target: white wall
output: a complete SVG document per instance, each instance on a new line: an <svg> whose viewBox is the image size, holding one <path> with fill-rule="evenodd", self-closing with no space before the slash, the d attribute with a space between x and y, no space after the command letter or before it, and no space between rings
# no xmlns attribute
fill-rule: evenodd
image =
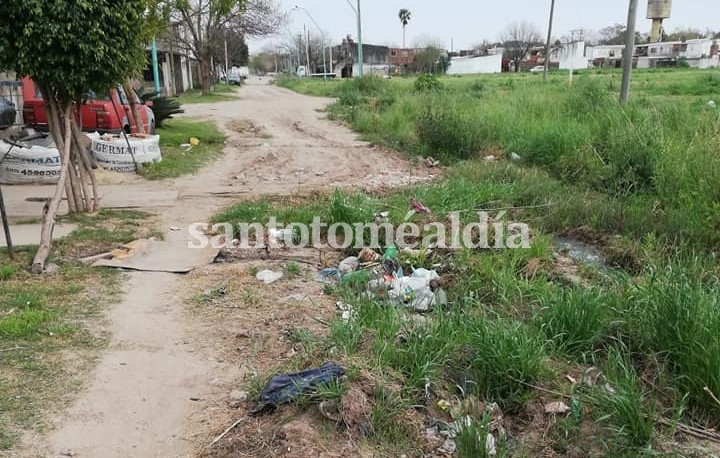
<svg viewBox="0 0 720 458"><path fill-rule="evenodd" d="M588 47L586 53L587 59L591 60L603 58L621 58L624 49L624 45L598 45L596 46ZM610 56L612 52L614 52L614 56Z"/></svg>
<svg viewBox="0 0 720 458"><path fill-rule="evenodd" d="M487 73L500 73L502 69L502 57L501 53L496 55L475 57L453 57L450 62L450 66L447 73L450 75L480 74Z"/></svg>
<svg viewBox="0 0 720 458"><path fill-rule="evenodd" d="M588 59L585 55L585 41L565 44L562 49L553 51L551 55L551 62L559 62L559 69L582 69L588 67Z"/></svg>

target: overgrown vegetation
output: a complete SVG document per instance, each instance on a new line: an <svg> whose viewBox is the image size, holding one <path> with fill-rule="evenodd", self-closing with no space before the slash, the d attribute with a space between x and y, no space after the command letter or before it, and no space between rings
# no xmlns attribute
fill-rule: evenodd
<svg viewBox="0 0 720 458"><path fill-rule="evenodd" d="M159 130L162 161L158 163L145 164L139 173L150 180L177 177L195 172L209 161L222 153L225 137L213 122L184 119L174 119L169 121ZM191 139L196 138L200 143L193 146Z"/></svg>
<svg viewBox="0 0 720 458"><path fill-rule="evenodd" d="M441 79L443 88L416 92L414 79L381 80L372 78L324 85L305 80L280 80L281 85L338 98L329 111L372 140L417 155L432 155L451 165L441 181L382 195L336 192L330 196L315 196L301 205L293 198L241 204L216 217L219 222L264 222L270 214L283 222L310 222L315 214L327 222L368 222L376 211L390 210L390 222L400 224L411 196L424 202L438 219L452 211L461 211L464 222L473 220L476 209L511 208L510 219L529 223L534 230L531 250L462 250L455 253L405 256L406 266L440 269L450 304L421 318L385 300L364 298L351 289L332 290L354 310L350 317L332 322L317 359L332 358L349 366L353 374L368 369L380 380L402 387L392 397L394 410L382 415L373 409L372 425L399 425L397 411L420 411L425 419L449 417L436 404L441 399L456 405L475 398L485 405L497 401L511 422L525 423L535 405L564 400L570 410L549 420L550 433L527 443L519 430L497 445L499 456L542 456L549 446L556 453L570 456L708 455L704 447L691 452L672 438L678 423L713 429L720 425L720 406L711 396L720 394L720 283L717 256L720 230L720 161L717 156L720 114L708 100L715 76L711 71L653 71L635 73L633 102L624 110L615 101L618 77L589 71L570 88L555 74L547 86L531 75ZM575 264L553 244L558 234L592 244L604 254L607 266ZM487 418L477 410L456 440L461 456L483 456ZM406 422L401 444L377 432L369 439L398 453L411 451L425 431ZM374 397L376 408L388 397ZM496 161L481 159L491 153Z"/></svg>
<svg viewBox="0 0 720 458"><path fill-rule="evenodd" d="M149 214L141 212L104 210L95 215L78 214L64 218L78 226L75 231L54 243L50 259L55 270L40 277L30 273L30 264L37 246L16 247L16 260L9 260L5 251L0 249L0 451L10 449L23 433L47 427L47 420L41 413L62 407L68 398L68 392L80 386L85 372L91 368L98 350L104 344L104 337L97 332L89 330L85 323L89 318L94 317L112 302L118 290L120 276L116 270L89 267L79 263L76 259L107 251L138 237L153 235L147 228Z"/></svg>

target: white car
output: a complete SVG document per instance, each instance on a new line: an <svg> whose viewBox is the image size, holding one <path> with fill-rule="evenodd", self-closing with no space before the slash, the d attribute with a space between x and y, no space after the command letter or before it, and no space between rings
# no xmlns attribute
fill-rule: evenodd
<svg viewBox="0 0 720 458"><path fill-rule="evenodd" d="M538 66L536 66L530 69L529 71L532 73L540 73L544 72L544 66L542 65Z"/></svg>

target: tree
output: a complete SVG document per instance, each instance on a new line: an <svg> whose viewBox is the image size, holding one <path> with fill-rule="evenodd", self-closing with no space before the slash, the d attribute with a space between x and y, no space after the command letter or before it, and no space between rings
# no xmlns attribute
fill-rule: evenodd
<svg viewBox="0 0 720 458"><path fill-rule="evenodd" d="M699 29L689 28L677 28L670 34L663 34L663 41L682 41L701 38L705 37L707 33L702 33ZM712 33L709 34L712 35Z"/></svg>
<svg viewBox="0 0 720 458"><path fill-rule="evenodd" d="M626 41L626 25L620 24L615 24L615 25L604 28L599 31L600 37L599 44L604 45L624 45ZM649 40L649 36L636 32L636 43L642 43L643 41L647 42Z"/></svg>
<svg viewBox="0 0 720 458"><path fill-rule="evenodd" d="M437 73L442 74L446 73L450 65L450 58L439 47L431 46L426 46L423 50L419 51L414 54L413 65L413 71L420 73Z"/></svg>
<svg viewBox="0 0 720 458"><path fill-rule="evenodd" d="M50 248L54 219L64 193L70 212L96 211L99 207L97 189L89 151L82 146L80 127L74 117L73 103L80 103L89 90L104 91L139 73L146 64L145 46L152 34L150 26L157 23L145 16L146 12L155 16L157 10L150 0L127 0L120 2L108 0L67 0L63 1L24 0L22 1L0 1L0 67L32 78L45 100L49 128L56 145L61 153L61 170L56 190L43 209L40 246L33 261L32 272L42 273Z"/></svg>
<svg viewBox="0 0 720 458"><path fill-rule="evenodd" d="M411 12L407 9L404 8L399 10L398 16L402 25L403 36L402 47L403 48L405 48L405 42L406 44L405 35L406 27L409 22L411 18Z"/></svg>
<svg viewBox="0 0 720 458"><path fill-rule="evenodd" d="M232 29L234 30L227 30L223 39L227 44L227 52L228 64L230 67L235 66L244 66L248 65L249 59L249 49L244 36L239 31ZM222 62L224 65L225 55L225 47L223 42L223 46L216 47L213 55L215 62Z"/></svg>
<svg viewBox="0 0 720 458"><path fill-rule="evenodd" d="M603 28L599 31L600 37L599 44L604 45L621 45L625 44L625 36L626 26L622 24L617 24Z"/></svg>
<svg viewBox="0 0 720 458"><path fill-rule="evenodd" d="M515 71L519 71L521 61L523 61L534 46L542 45L542 41L541 34L533 24L528 22L514 22L507 27L501 36L506 57L514 65Z"/></svg>
<svg viewBox="0 0 720 458"><path fill-rule="evenodd" d="M165 0L173 20L181 25L185 33L180 33L178 39L181 45L198 61L200 81L203 95L209 95L212 78L212 64L213 56L218 55L220 49L224 48L225 33L236 33L244 37L268 35L275 32L285 18L279 13L272 0Z"/></svg>

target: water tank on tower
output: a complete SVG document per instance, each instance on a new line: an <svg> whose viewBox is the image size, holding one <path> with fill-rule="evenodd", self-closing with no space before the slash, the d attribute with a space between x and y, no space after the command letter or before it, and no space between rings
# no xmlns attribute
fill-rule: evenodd
<svg viewBox="0 0 720 458"><path fill-rule="evenodd" d="M670 17L672 1L670 0L648 0L647 18L652 20L652 24L650 36L650 42L657 42L662 40L662 26L663 20Z"/></svg>

